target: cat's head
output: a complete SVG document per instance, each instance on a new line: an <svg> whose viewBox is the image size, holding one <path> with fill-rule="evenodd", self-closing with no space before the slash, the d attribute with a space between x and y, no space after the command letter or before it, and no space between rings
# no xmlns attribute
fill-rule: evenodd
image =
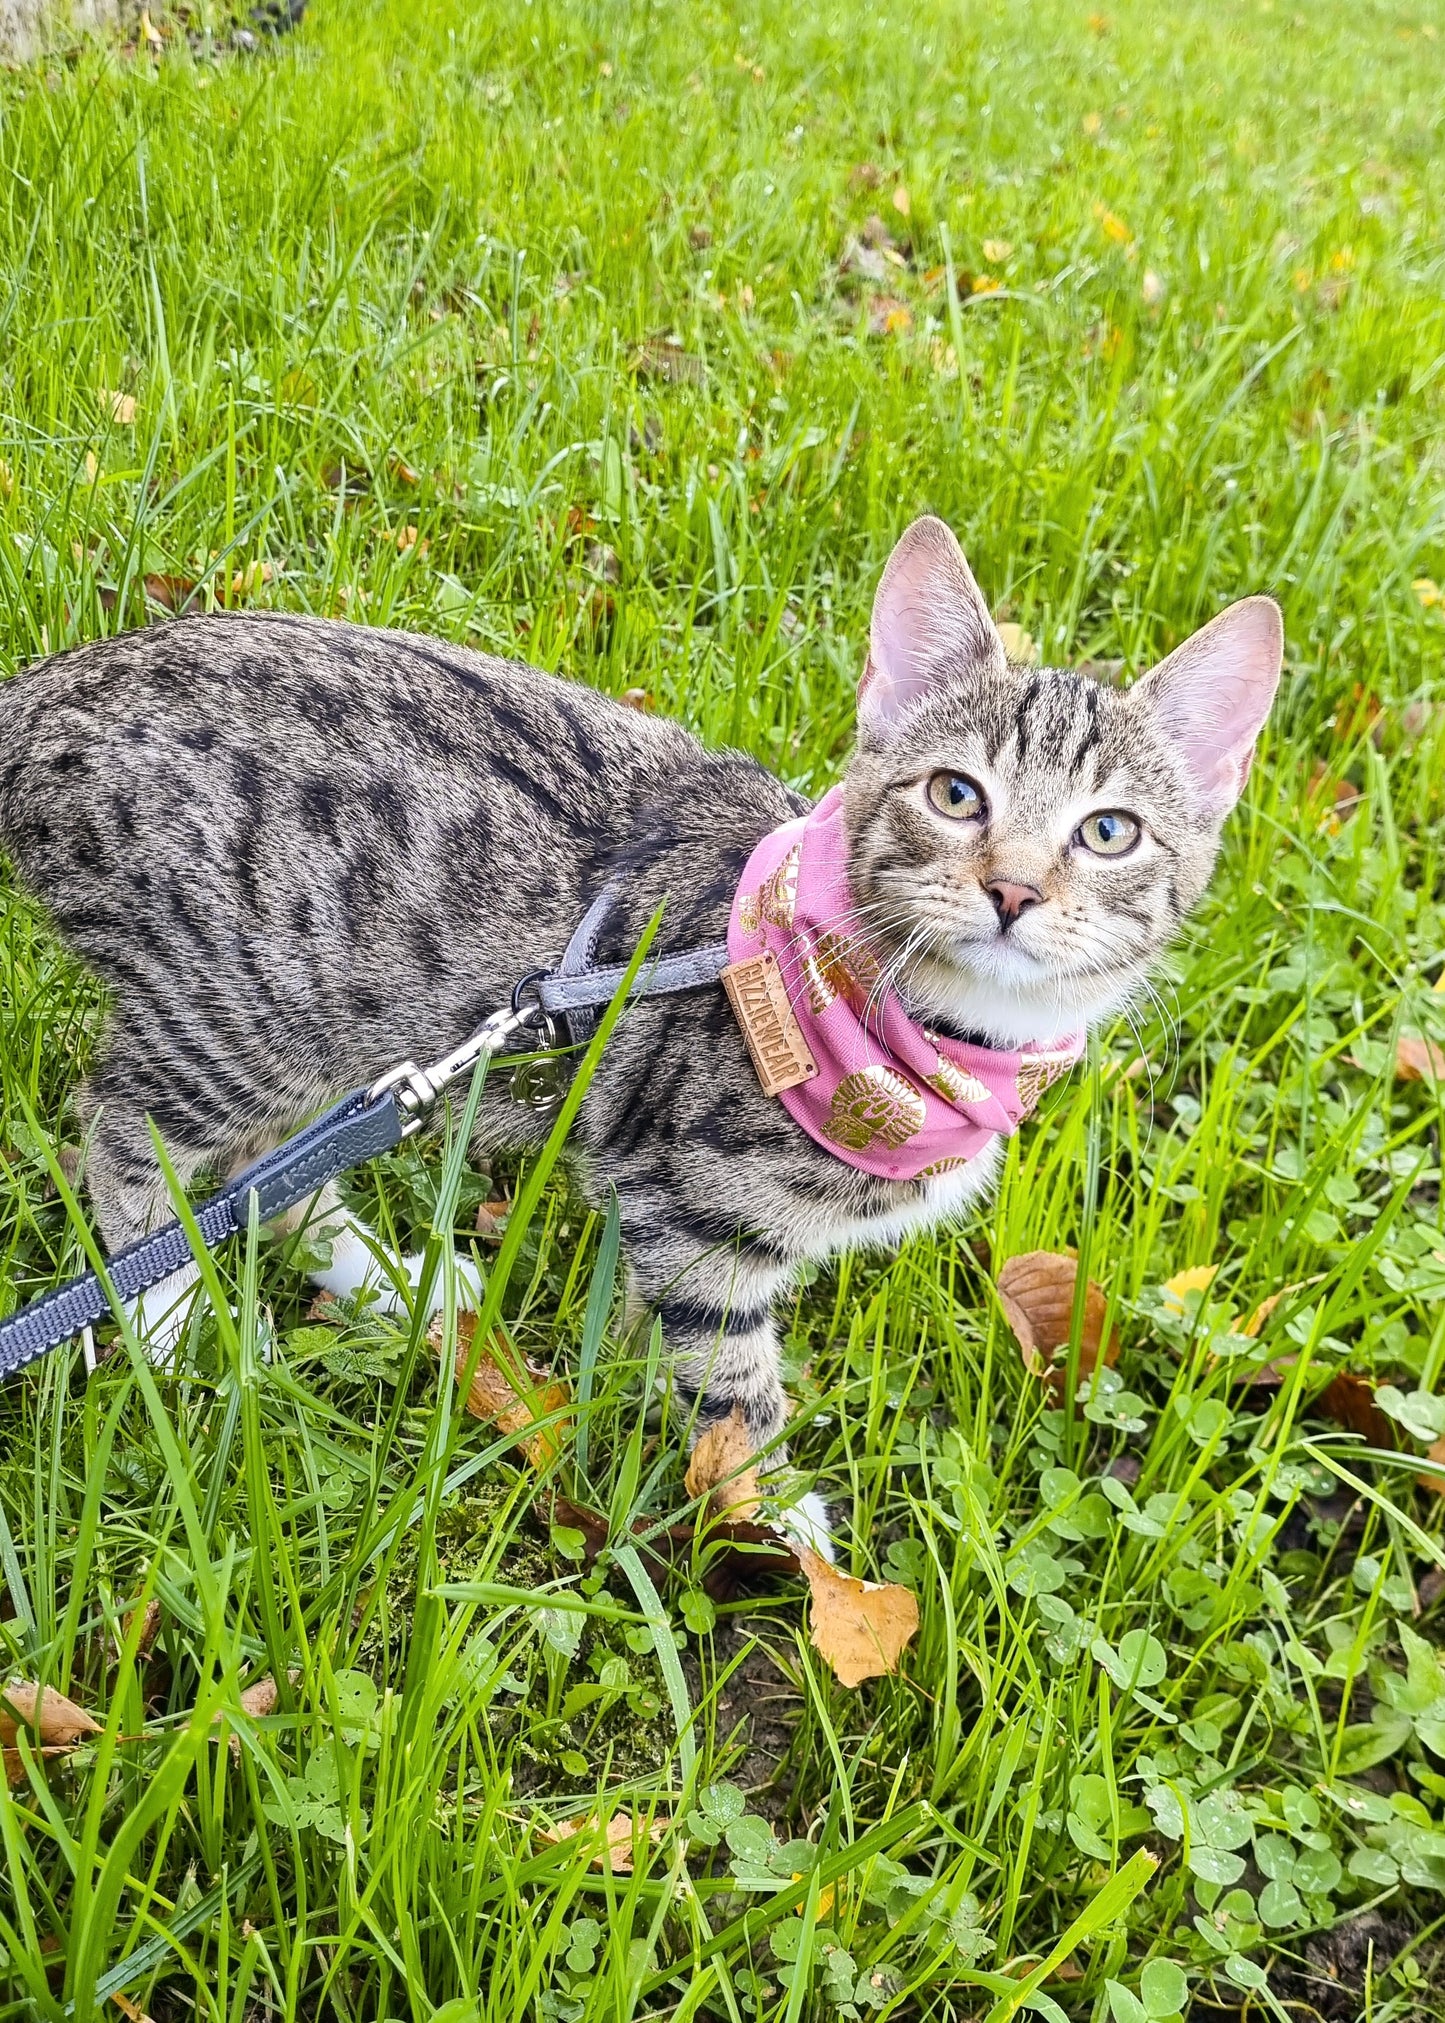
<svg viewBox="0 0 1445 2023"><path fill-rule="evenodd" d="M1224 818L1239 796L1279 679L1283 641L1281 612L1269 597L1249 597L1219 614L1126 691L1069 671L1012 666L956 539L941 521L927 517L910 527L888 561L875 599L868 659L858 693L858 747L845 784L850 880L863 925L891 959L896 980L917 1008L1005 1045L1051 1038L1094 1022L1128 1002L1208 881Z"/></svg>

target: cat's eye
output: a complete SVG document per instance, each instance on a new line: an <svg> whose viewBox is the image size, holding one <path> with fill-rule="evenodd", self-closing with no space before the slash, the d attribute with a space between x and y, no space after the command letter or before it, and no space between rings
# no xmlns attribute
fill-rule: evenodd
<svg viewBox="0 0 1445 2023"><path fill-rule="evenodd" d="M929 801L936 810L952 819L971 820L980 818L987 813L987 804L981 789L967 776L949 772L937 772L928 780L927 791Z"/></svg>
<svg viewBox="0 0 1445 2023"><path fill-rule="evenodd" d="M1105 857L1120 857L1132 849L1140 834L1140 824L1133 816L1120 811L1106 811L1087 817L1077 832L1077 839L1090 853Z"/></svg>

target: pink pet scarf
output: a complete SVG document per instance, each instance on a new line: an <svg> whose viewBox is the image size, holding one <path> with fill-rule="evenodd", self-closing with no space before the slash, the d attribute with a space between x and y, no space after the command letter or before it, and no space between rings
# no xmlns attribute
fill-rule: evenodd
<svg viewBox="0 0 1445 2023"><path fill-rule="evenodd" d="M931 1031L911 1017L893 986L883 980L854 912L846 880L847 856L841 790L834 788L810 812L763 837L751 856L734 899L728 935L730 962L746 968L723 974L763 1082L810 1137L853 1167L893 1181L929 1177L963 1166L995 1138L1012 1134L1048 1086L1074 1065L1083 1050L1082 1036L1071 1036L1044 1050L1005 1051L963 1042ZM751 987L762 1018L749 1016L738 979ZM759 1044L760 1024L766 1024L774 1046L771 1064ZM765 1000L769 989L783 1025L791 1031L781 1031Z"/></svg>

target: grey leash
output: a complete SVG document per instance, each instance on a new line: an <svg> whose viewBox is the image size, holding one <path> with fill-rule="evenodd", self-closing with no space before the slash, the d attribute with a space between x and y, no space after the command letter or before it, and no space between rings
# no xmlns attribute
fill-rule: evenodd
<svg viewBox="0 0 1445 2023"><path fill-rule="evenodd" d="M444 1089L496 1055L580 1046L594 1029L596 1012L610 1003L624 980L626 965L591 966L596 943L617 896L609 887L583 917L556 972L537 971L518 982L509 1005L494 1012L452 1052L423 1067L404 1061L367 1088L355 1090L280 1146L243 1170L225 1189L194 1209L194 1220L208 1248L248 1226L253 1195L259 1221L272 1219L349 1170L388 1151L420 1130ZM106 1261L106 1281L90 1270L0 1321L0 1380L11 1376L192 1261L191 1241L180 1222L171 1222ZM715 982L729 958L724 942L651 961L634 981L633 996L648 997L691 990ZM556 1099L542 1088L539 1099L544 1107ZM524 1034L526 1046L511 1045Z"/></svg>

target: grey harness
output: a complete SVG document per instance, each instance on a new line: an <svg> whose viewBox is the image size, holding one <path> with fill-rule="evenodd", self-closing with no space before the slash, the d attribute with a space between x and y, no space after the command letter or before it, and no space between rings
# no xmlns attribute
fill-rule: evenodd
<svg viewBox="0 0 1445 2023"><path fill-rule="evenodd" d="M405 1060L366 1088L358 1089L236 1176L225 1189L195 1208L194 1220L208 1248L248 1225L254 1195L258 1220L270 1220L336 1178L418 1133L443 1090L486 1060L509 1053L551 1053L581 1046L591 1037L599 1010L612 1002L625 979L627 964L593 967L596 944L619 894L609 887L594 902L575 931L556 971L540 970L518 980L509 1004L494 1012L452 1052L423 1067ZM113 1312L112 1294L95 1271L88 1271L0 1321L0 1379L12 1375ZM172 1221L107 1260L106 1271L116 1301L128 1301L193 1261L190 1239L181 1223ZM674 994L714 984L730 958L723 942L651 960L633 981L632 998ZM560 1101L559 1059L535 1064L548 1072L527 1082L528 1063L515 1070L519 1099L545 1109Z"/></svg>

